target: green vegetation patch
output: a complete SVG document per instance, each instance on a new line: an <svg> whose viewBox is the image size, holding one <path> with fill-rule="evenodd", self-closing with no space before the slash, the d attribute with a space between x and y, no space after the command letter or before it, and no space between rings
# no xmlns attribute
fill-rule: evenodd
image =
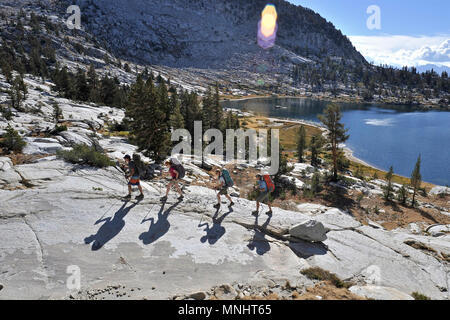
<svg viewBox="0 0 450 320"><path fill-rule="evenodd" d="M65 160L65 161L76 164L85 164L101 168L110 166L114 165L113 161L105 154L97 151L94 147L90 147L84 144L79 144L74 146L72 150L68 151L58 151L57 155Z"/></svg>
<svg viewBox="0 0 450 320"><path fill-rule="evenodd" d="M414 292L411 294L414 299L417 300L430 300L432 299L422 294L417 292Z"/></svg>
<svg viewBox="0 0 450 320"><path fill-rule="evenodd" d="M322 269L318 267L312 267L314 268L309 268L301 271L301 273L310 279L315 280L324 281L328 281L338 288L348 288L352 286L354 284L347 282L343 281L340 279L334 274Z"/></svg>

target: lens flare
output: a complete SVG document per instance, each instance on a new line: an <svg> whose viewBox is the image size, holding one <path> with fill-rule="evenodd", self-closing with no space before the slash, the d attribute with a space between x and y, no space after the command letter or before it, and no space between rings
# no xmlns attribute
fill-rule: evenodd
<svg viewBox="0 0 450 320"><path fill-rule="evenodd" d="M269 37L273 35L275 31L276 24L277 18L277 14L275 6L271 5L267 5L263 11L262 13L261 26L261 30L262 34L266 37Z"/></svg>
<svg viewBox="0 0 450 320"><path fill-rule="evenodd" d="M278 15L275 6L271 4L267 4L262 13L262 17L258 24L258 45L265 49L272 48L275 44L276 36L278 27L277 23Z"/></svg>

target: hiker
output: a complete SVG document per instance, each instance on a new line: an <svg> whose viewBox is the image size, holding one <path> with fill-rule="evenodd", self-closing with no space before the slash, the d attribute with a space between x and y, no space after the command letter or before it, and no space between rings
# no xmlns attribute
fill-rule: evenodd
<svg viewBox="0 0 450 320"><path fill-rule="evenodd" d="M179 161L174 158L171 158L171 159L165 162L165 164L169 169L169 173L171 177L171 180L167 186L166 195L160 199L163 202L167 201L169 192L170 192L171 187L175 187L180 196L177 200L181 201L185 198L182 191L179 185L179 180L183 178L184 178L185 172L184 168Z"/></svg>
<svg viewBox="0 0 450 320"><path fill-rule="evenodd" d="M223 169L224 170L217 169L216 172L218 183L219 183L218 188L219 191L217 195L218 202L214 207L214 208L219 209L221 206L221 195L223 195L230 201L229 208L231 208L234 204L234 203L228 193L228 188L233 186L234 184L228 171L229 170Z"/></svg>
<svg viewBox="0 0 450 320"><path fill-rule="evenodd" d="M136 197L136 200L141 200L145 197L144 196L142 188L140 184L140 178L137 166L135 162L133 161L129 155L125 155L124 159L127 164L128 168L128 175L126 175L126 178L129 179L128 186L128 190L129 192L125 199L131 199L132 195L132 188L133 186L137 186L140 192L140 195Z"/></svg>
<svg viewBox="0 0 450 320"><path fill-rule="evenodd" d="M272 209L269 197L270 197L270 193L274 191L275 187L272 180L269 175L265 175L257 174L256 177L258 184L259 194L256 201L256 211L253 211L252 215L257 216L258 216L259 212L260 204L261 202L268 205L269 209L269 210L266 214L270 216L273 214Z"/></svg>

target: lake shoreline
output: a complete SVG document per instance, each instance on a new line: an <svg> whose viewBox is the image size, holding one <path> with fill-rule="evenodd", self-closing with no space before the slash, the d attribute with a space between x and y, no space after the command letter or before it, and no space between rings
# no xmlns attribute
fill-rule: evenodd
<svg viewBox="0 0 450 320"><path fill-rule="evenodd" d="M284 118L280 117L256 115L253 111L246 111L246 112L263 119L266 119L271 122L298 124L313 127L319 129L323 132L326 132L326 128L322 125L313 121L306 120L300 119L288 118ZM344 146L342 149L346 158L350 161L357 165L361 165L369 168L373 170L379 171L385 174L387 173L387 170L375 166L369 163L364 160L357 157L353 153L356 152L347 146ZM265 97L255 97L239 99L232 101L243 101L257 99L272 98L276 98L272 96L267 96ZM430 182L423 181L423 183L427 185L432 187L438 185ZM409 179L409 177L404 176L397 174L394 175L405 179ZM231 110L241 111L240 109L227 108ZM293 98L291 97L283 97L278 98ZM299 97L293 97L296 98L301 98Z"/></svg>
<svg viewBox="0 0 450 320"><path fill-rule="evenodd" d="M385 101L381 100L365 101L361 98L353 96L343 97L331 97L320 95L315 96L305 95L288 96L286 95L263 95L259 96L238 97L234 98L232 97L221 98L220 102L242 101L259 99L276 98L308 99L315 100L332 103L351 103L363 105L372 104L379 104L388 107L397 107L401 105L405 105L405 103L398 101ZM410 104L411 111L450 111L450 106L443 106L439 104L433 103L427 103L417 102L414 104Z"/></svg>

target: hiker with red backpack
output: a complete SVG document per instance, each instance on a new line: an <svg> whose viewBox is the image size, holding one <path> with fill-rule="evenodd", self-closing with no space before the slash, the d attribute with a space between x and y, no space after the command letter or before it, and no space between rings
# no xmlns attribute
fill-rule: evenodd
<svg viewBox="0 0 450 320"><path fill-rule="evenodd" d="M174 158L169 159L171 160L166 161L165 165L169 168L169 173L171 177L171 180L167 186L166 193L166 195L160 199L162 202L166 202L171 188L174 187L180 195L181 196L177 199L180 201L184 200L184 196L182 191L179 185L179 180L184 178L185 174L185 170L184 168L178 160Z"/></svg>
<svg viewBox="0 0 450 320"><path fill-rule="evenodd" d="M229 208L231 208L234 204L234 203L228 193L228 189L229 187L233 187L234 183L227 169L217 169L216 171L218 183L218 189L219 191L217 195L218 203L213 207L220 210L221 204L221 195L223 195L230 201Z"/></svg>
<svg viewBox="0 0 450 320"><path fill-rule="evenodd" d="M265 175L257 174L256 178L258 183L259 194L256 201L257 201L256 206L256 211L253 211L252 215L257 216L258 216L259 213L260 203L268 204L269 210L266 214L270 216L273 214L272 209L270 201L270 194L275 190L275 186L270 176L269 175Z"/></svg>

